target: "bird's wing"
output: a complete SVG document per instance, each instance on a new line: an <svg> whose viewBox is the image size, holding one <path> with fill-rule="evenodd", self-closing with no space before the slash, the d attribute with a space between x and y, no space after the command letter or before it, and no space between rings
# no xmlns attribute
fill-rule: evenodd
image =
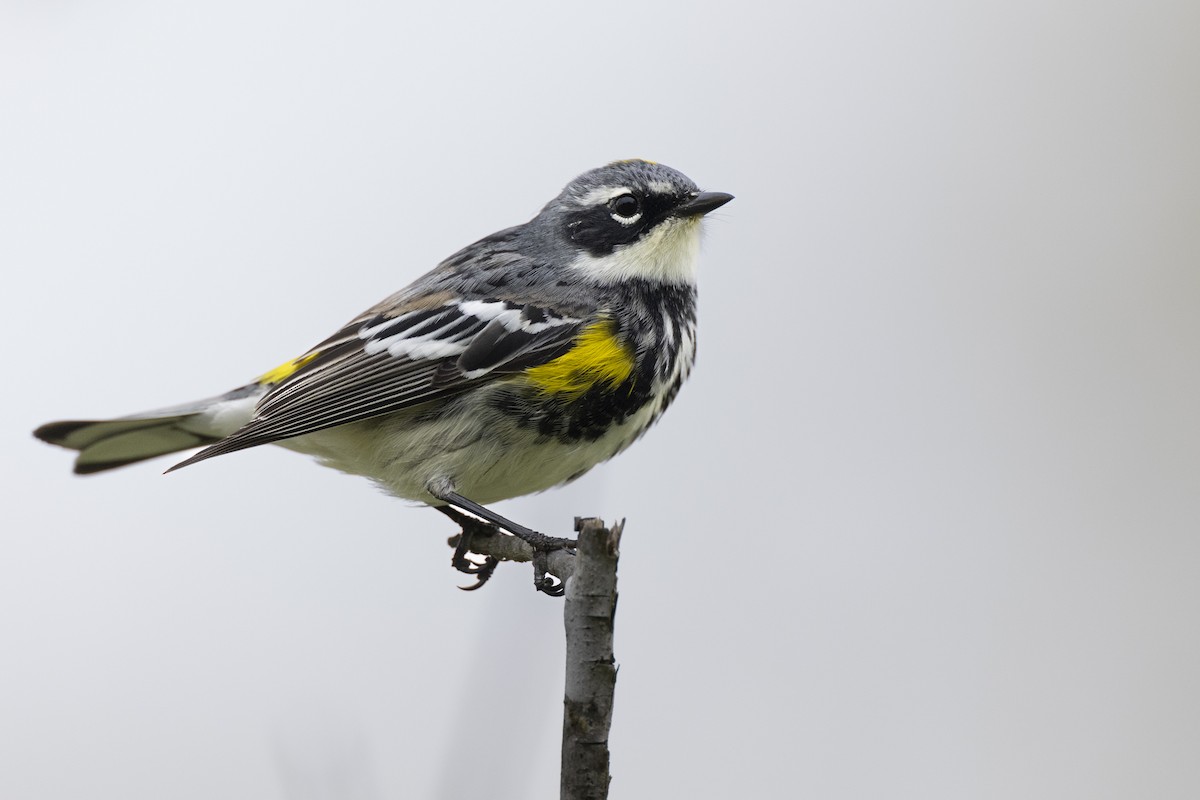
<svg viewBox="0 0 1200 800"><path fill-rule="evenodd" d="M397 411L427 401L454 395L490 380L548 362L566 353L579 333L597 317L592 313L570 312L508 300L474 300L450 299L433 304L423 303L418 307L363 315L306 354L261 377L262 382L275 384L257 404L253 418L240 430L171 468L176 469L211 457Z"/></svg>

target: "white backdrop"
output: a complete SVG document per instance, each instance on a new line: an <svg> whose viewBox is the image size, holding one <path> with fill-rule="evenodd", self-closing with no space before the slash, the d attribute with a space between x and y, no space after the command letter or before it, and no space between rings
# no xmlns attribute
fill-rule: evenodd
<svg viewBox="0 0 1200 800"><path fill-rule="evenodd" d="M619 157L658 159L737 199L712 217L702 264L700 357L696 374L661 424L628 453L569 488L501 505L502 513L557 534L579 513L627 517L617 644L621 666L613 734L613 797L1192 798L1200 795L1200 68L1196 3L1138 2L489 4L414 9L395 3L7 2L0 11L0 254L6 375L0 448L5 523L0 538L0 796L7 798L523 798L556 796L561 691L561 605L532 591L527 568L508 566L479 594L455 590L443 519L284 451L261 447L163 477L164 461L83 480L69 475L69 455L34 441L28 431L49 419L129 413L227 390L297 353L472 239L529 218L576 173Z"/></svg>

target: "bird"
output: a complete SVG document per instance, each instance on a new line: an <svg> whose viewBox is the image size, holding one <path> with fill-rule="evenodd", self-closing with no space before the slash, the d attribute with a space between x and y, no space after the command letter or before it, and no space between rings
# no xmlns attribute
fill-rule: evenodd
<svg viewBox="0 0 1200 800"><path fill-rule="evenodd" d="M685 174L657 162L635 159L613 162L578 175L528 222L498 231L459 250L405 288L364 311L311 349L229 392L198 401L114 419L52 421L33 431L40 440L77 451L74 472L90 475L167 454L203 448L166 471L268 443L312 456L321 464L367 478L393 496L432 506L463 528L452 565L477 576L476 589L492 575L497 560L475 561L466 556L474 534L498 532L525 539L538 555L574 546L574 540L547 536L495 513L487 504L548 489L572 481L626 449L660 418L692 370L696 353L697 263L704 216L734 199L730 193L702 190ZM564 587L535 559L535 588L549 595L561 595Z"/></svg>

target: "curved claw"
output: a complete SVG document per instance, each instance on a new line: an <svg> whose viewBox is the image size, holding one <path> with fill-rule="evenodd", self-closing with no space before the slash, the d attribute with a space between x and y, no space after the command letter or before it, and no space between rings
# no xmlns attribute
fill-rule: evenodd
<svg viewBox="0 0 1200 800"><path fill-rule="evenodd" d="M499 563L498 559L488 556L483 564L477 564L474 562L468 562L474 565L476 569L470 571L466 570L459 570L471 574L475 574L478 576L474 584L467 586L458 586L459 589L465 591L474 591L482 587L492 576Z"/></svg>
<svg viewBox="0 0 1200 800"><path fill-rule="evenodd" d="M534 585L536 590L553 597L563 596L565 592L565 583L556 580L548 571L548 556L550 551L541 549L534 552L533 565L535 574Z"/></svg>
<svg viewBox="0 0 1200 800"><path fill-rule="evenodd" d="M473 591L481 587L490 579L498 564L498 560L487 555L482 563L469 558L471 543L475 537L495 535L497 531L496 526L474 519L449 508L440 508L440 510L460 525L461 530L451 561L453 568L465 574L478 576L476 582L469 587L458 587L467 591Z"/></svg>
<svg viewBox="0 0 1200 800"><path fill-rule="evenodd" d="M540 583L535 579L535 589L551 597L562 597L565 593L565 584L561 582L555 582L552 578L544 577Z"/></svg>

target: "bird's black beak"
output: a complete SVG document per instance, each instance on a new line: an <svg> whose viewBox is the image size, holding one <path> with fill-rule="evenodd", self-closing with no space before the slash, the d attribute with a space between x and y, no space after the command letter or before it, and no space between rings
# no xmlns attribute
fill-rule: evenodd
<svg viewBox="0 0 1200 800"><path fill-rule="evenodd" d="M722 192L701 192L693 195L674 210L674 215L684 217L689 217L703 215L720 207L734 199L733 195Z"/></svg>

